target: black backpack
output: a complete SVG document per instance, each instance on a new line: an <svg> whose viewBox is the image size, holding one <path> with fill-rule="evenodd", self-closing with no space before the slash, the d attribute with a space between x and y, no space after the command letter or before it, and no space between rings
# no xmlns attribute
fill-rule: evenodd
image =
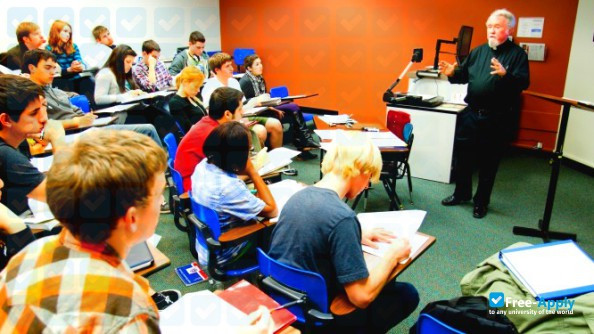
<svg viewBox="0 0 594 334"><path fill-rule="evenodd" d="M490 314L489 309L488 300L484 297L480 296L474 297L460 297L449 300L442 300L429 303L421 312L428 314L442 322L460 331L471 334L473 333L490 334L517 334L518 332L513 323L504 314ZM410 330L410 334L417 334L417 323Z"/></svg>

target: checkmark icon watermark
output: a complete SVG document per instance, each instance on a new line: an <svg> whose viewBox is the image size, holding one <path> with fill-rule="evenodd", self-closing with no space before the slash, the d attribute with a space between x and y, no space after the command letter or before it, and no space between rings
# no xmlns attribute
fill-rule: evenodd
<svg viewBox="0 0 594 334"><path fill-rule="evenodd" d="M489 306L492 307L503 307L505 299L504 294L503 292L491 292L489 295Z"/></svg>

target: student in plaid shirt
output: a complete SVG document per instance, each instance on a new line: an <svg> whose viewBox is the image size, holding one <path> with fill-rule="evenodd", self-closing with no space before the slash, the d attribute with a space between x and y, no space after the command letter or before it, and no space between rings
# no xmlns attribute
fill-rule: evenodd
<svg viewBox="0 0 594 334"><path fill-rule="evenodd" d="M142 61L137 62L132 69L133 78L138 85L143 91L150 92L165 90L173 86L173 79L163 63L159 60L161 48L154 40L146 40L142 46Z"/></svg>
<svg viewBox="0 0 594 334"><path fill-rule="evenodd" d="M96 130L92 135L82 136L72 147L55 156L53 164L47 176L47 199L51 210L64 227L60 235L38 239L13 257L0 276L0 333L49 331L56 332L158 332L158 309L151 297L148 281L132 272L123 260L132 246L151 237L158 222L165 184L166 155L162 148L145 136L129 131Z"/></svg>

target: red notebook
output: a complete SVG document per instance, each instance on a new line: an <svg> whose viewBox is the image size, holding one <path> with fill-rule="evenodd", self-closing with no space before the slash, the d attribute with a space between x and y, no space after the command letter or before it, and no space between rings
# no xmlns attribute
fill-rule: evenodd
<svg viewBox="0 0 594 334"><path fill-rule="evenodd" d="M273 309L280 306L277 302L256 287L245 280L242 280L217 295L246 314L248 314L257 310L258 306L262 305L269 309ZM285 328L296 321L296 316L287 310L284 309L272 312L272 318L275 324L274 331L276 333Z"/></svg>

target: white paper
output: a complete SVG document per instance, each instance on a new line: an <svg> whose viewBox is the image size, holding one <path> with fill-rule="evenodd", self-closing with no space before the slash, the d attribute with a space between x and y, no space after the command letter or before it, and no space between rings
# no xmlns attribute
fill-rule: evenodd
<svg viewBox="0 0 594 334"><path fill-rule="evenodd" d="M50 155L50 156L38 158L34 157L30 160L31 164L35 167L42 173L46 173L50 168L53 162L53 155Z"/></svg>
<svg viewBox="0 0 594 334"><path fill-rule="evenodd" d="M422 246L430 237L419 234L415 234L409 240L411 248L410 254L409 258L415 257ZM362 250L367 253L381 257L385 254L389 246L389 243L377 243L378 247L377 249L368 246L362 245Z"/></svg>
<svg viewBox="0 0 594 334"><path fill-rule="evenodd" d="M540 38L542 38L543 31L544 25L544 17L520 17L518 21L517 37Z"/></svg>
<svg viewBox="0 0 594 334"><path fill-rule="evenodd" d="M162 237L162 236L159 235L155 233L146 241L150 243L155 247L157 247L158 244Z"/></svg>
<svg viewBox="0 0 594 334"><path fill-rule="evenodd" d="M357 217L363 229L383 228L393 233L396 237L408 239L411 245L411 256L413 256L421 245L426 241L427 238L416 234L421 225L426 215L426 211L418 210L402 210L400 211L390 211L384 212L362 213L358 214ZM363 251L380 256L384 254L388 246L387 243L378 242L379 249L375 249L362 245Z"/></svg>
<svg viewBox="0 0 594 334"><path fill-rule="evenodd" d="M198 292L187 293L179 300L164 310L160 312L160 329L163 334L198 333L208 333L217 334L238 332L239 326L245 326L249 324L248 316L230 304L208 290L203 290Z"/></svg>
<svg viewBox="0 0 594 334"><path fill-rule="evenodd" d="M271 222L277 222L281 212L284 206L291 197L297 192L306 187L303 184L294 180L288 179L283 180L283 181L271 184L268 187L271 192L274 199L279 212L279 216L270 219Z"/></svg>
<svg viewBox="0 0 594 334"><path fill-rule="evenodd" d="M26 217L23 219L26 224L38 224L55 219L49 207L46 203L29 198L28 203L29 208L32 213L32 217Z"/></svg>
<svg viewBox="0 0 594 334"><path fill-rule="evenodd" d="M300 154L301 152L283 147L274 149L268 152L268 163L267 163L259 169L259 175L264 175L278 169L288 165L292 162L292 158Z"/></svg>
<svg viewBox="0 0 594 334"><path fill-rule="evenodd" d="M330 125L341 124L345 124L348 122L354 123L354 120L351 120L350 115L346 115L342 114L344 115L326 115L318 116L320 120L321 120Z"/></svg>
<svg viewBox="0 0 594 334"><path fill-rule="evenodd" d="M391 132L389 131L382 131L380 132L363 132L367 137L371 139L374 144L380 148L391 147L407 147L407 144ZM322 141L334 140L338 131L343 131L341 130L319 130L317 129L313 131L319 136Z"/></svg>
<svg viewBox="0 0 594 334"><path fill-rule="evenodd" d="M109 124L115 119L112 117L104 117L102 118L98 118L94 119L92 126L96 126L94 127L100 126L104 126Z"/></svg>
<svg viewBox="0 0 594 334"><path fill-rule="evenodd" d="M268 108L269 107L253 107L249 108L244 108L243 115L245 117L253 116L257 115Z"/></svg>
<svg viewBox="0 0 594 334"><path fill-rule="evenodd" d="M506 266L515 268L512 272L519 278L535 297L543 293L559 291L584 286L594 285L594 262L588 256L572 243L562 243L553 246L537 247L520 251L502 253L506 260Z"/></svg>
<svg viewBox="0 0 594 334"><path fill-rule="evenodd" d="M132 108L138 105L140 103L135 103L131 104L120 104L107 108L92 111L95 113L107 113L112 114L118 112L124 111Z"/></svg>

